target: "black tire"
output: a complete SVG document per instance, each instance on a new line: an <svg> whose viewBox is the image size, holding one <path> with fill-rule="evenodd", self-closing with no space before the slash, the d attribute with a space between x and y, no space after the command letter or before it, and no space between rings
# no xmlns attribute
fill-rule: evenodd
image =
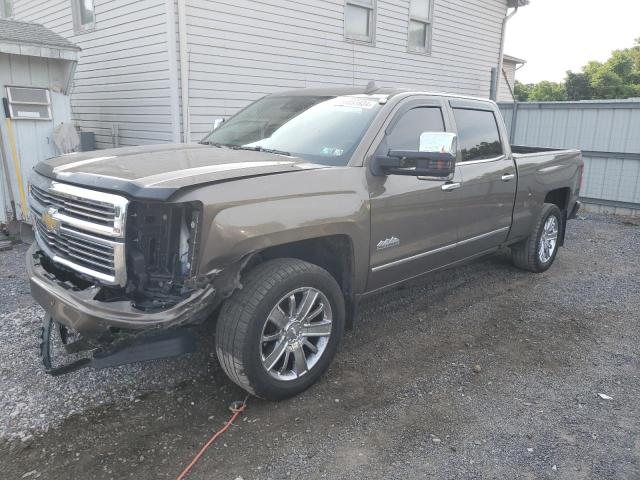
<svg viewBox="0 0 640 480"><path fill-rule="evenodd" d="M536 273L540 273L546 271L553 263L558 252L563 225L563 217L559 208L554 204L545 203L538 219L530 236L526 239L511 247L512 260L515 266L522 269ZM558 238L555 244L555 247L550 257L547 261L543 262L538 255L538 250L546 221L551 216L555 216L557 220L558 230Z"/></svg>
<svg viewBox="0 0 640 480"><path fill-rule="evenodd" d="M338 349L344 331L345 317L344 297L339 286L333 277L325 270L316 265L298 259L284 258L267 261L257 266L243 277L243 287L235 292L223 305L219 314L216 329L216 352L220 363L227 376L236 384L251 394L264 399L277 400L294 396L311 386L327 369ZM283 297L293 290L302 287L311 287L321 292L329 301L332 313L331 331L325 348L317 363L304 374L293 380L280 380L269 374L263 365L261 355L263 327L268 315Z"/></svg>

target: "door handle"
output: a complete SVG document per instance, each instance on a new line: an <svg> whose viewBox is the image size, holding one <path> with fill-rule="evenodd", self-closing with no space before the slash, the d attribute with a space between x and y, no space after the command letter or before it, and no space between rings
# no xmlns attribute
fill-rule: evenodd
<svg viewBox="0 0 640 480"><path fill-rule="evenodd" d="M515 174L511 173L506 173L502 175L501 179L503 182L507 182L515 178Z"/></svg>
<svg viewBox="0 0 640 480"><path fill-rule="evenodd" d="M452 191L457 189L461 187L461 183L457 182L459 183L446 183L441 186L441 189L444 191Z"/></svg>

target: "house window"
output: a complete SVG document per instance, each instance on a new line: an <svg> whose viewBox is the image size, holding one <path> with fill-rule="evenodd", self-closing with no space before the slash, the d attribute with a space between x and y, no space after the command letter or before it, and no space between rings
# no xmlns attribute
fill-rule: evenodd
<svg viewBox="0 0 640 480"><path fill-rule="evenodd" d="M345 34L346 39L360 42L373 43L374 39L375 11L375 0L347 0L345 4L345 12L344 16Z"/></svg>
<svg viewBox="0 0 640 480"><path fill-rule="evenodd" d="M72 11L75 31L79 33L80 32L90 31L94 29L95 25L95 15L94 0L71 0L72 6Z"/></svg>
<svg viewBox="0 0 640 480"><path fill-rule="evenodd" d="M13 16L13 9L12 0L0 0L0 18L8 18L12 16Z"/></svg>
<svg viewBox="0 0 640 480"><path fill-rule="evenodd" d="M431 34L432 24L433 0L410 0L409 17L408 40L408 47L409 51L421 53L429 53L431 48Z"/></svg>

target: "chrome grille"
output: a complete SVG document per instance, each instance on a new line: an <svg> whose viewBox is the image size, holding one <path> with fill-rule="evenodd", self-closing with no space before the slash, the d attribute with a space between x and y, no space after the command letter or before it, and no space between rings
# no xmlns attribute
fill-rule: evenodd
<svg viewBox="0 0 640 480"><path fill-rule="evenodd" d="M68 258L89 269L94 269L100 272L110 275L115 275L114 254L114 247L111 245L99 245L92 241L85 240L75 235L74 232L67 229L62 229L58 232L54 231L48 231L40 220L36 220L36 226L39 236L45 243L48 248L56 255Z"/></svg>
<svg viewBox="0 0 640 480"><path fill-rule="evenodd" d="M117 215L116 208L113 204L79 198L57 192L51 192L38 187L32 184L30 191L32 196L43 205L49 207L53 207L71 217L77 218L86 221L98 223L102 225L113 226L116 215Z"/></svg>
<svg viewBox="0 0 640 480"><path fill-rule="evenodd" d="M128 202L124 197L86 189L53 181L34 173L31 179L30 192L30 204L33 216L36 239L43 252L53 261L81 273L95 278L106 284L125 286L126 280L124 230L126 210Z"/></svg>

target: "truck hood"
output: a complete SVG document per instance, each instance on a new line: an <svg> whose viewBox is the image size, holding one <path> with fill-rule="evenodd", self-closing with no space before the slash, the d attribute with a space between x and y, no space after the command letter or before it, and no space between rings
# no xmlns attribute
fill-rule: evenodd
<svg viewBox="0 0 640 480"><path fill-rule="evenodd" d="M169 144L149 146L120 148L62 155L40 162L35 168L36 172L49 178L86 187L103 190L123 192L135 197L164 200L180 189L195 185L225 181L242 178L329 167L311 163L297 157L254 151L229 149L199 144Z"/></svg>

